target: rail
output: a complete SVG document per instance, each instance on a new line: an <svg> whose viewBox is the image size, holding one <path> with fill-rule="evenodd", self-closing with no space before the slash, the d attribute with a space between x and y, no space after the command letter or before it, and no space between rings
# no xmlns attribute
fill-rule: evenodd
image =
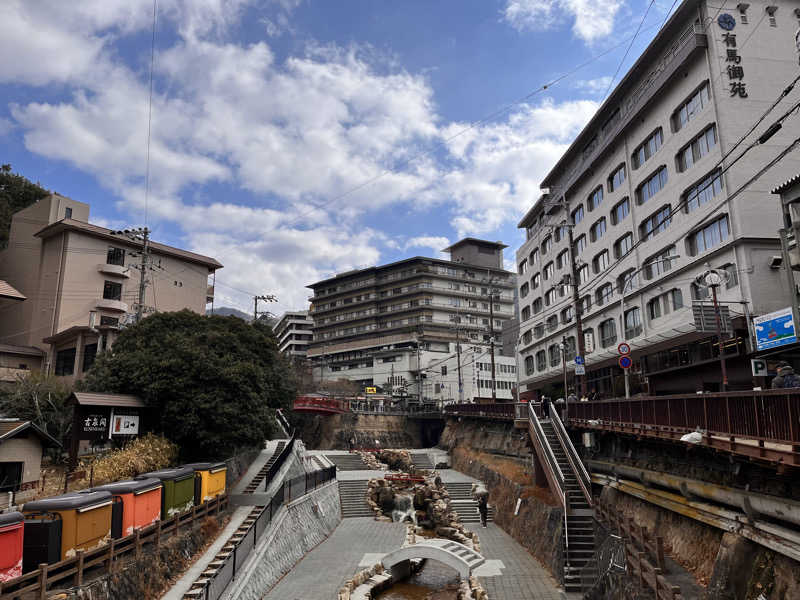
<svg viewBox="0 0 800 600"><path fill-rule="evenodd" d="M591 492L591 478L566 431L557 410L551 410L551 418L554 430L566 455L566 457L574 473L589 506L593 506L593 500Z"/></svg>
<svg viewBox="0 0 800 600"><path fill-rule="evenodd" d="M264 491L266 492L270 484L293 450L295 442L297 438L297 430L293 430L292 435L288 443L285 445L276 459L266 472L264 479Z"/></svg>
<svg viewBox="0 0 800 600"><path fill-rule="evenodd" d="M144 547L150 545L156 548L170 536L174 536L197 521L205 518L213 513L218 515L220 510L228 506L228 496L222 495L186 511L137 530L133 534L117 539L111 539L109 543L89 550L77 550L74 556L52 564L40 564L38 569L4 582L0 581L0 599L5 600L37 598L43 600L47 597L48 588L58 585L58 589L82 585L88 575L93 578L98 576L115 572L125 557L139 558Z"/></svg>
<svg viewBox="0 0 800 600"><path fill-rule="evenodd" d="M301 497L336 478L336 467L332 466L292 478L284 481L268 503L262 507L257 516L241 539L231 548L223 558L218 558L220 562L210 574L207 570L203 577L194 584L189 593L199 600L218 600L243 566L250 553L254 550L261 539L267 527L284 504Z"/></svg>
<svg viewBox="0 0 800 600"><path fill-rule="evenodd" d="M800 391L766 390L685 395L656 396L575 403L570 408L569 425L615 431L650 437L676 439L687 433L698 431L702 434L701 444L734 453L800 467Z"/></svg>
<svg viewBox="0 0 800 600"><path fill-rule="evenodd" d="M515 403L500 403L488 404L466 403L452 404L444 406L444 414L450 416L462 416L484 418L488 418L500 420L514 420L515 416Z"/></svg>
<svg viewBox="0 0 800 600"><path fill-rule="evenodd" d="M333 414L349 412L349 399L329 398L321 396L297 396L293 403L293 411L298 412L320 412Z"/></svg>
<svg viewBox="0 0 800 600"><path fill-rule="evenodd" d="M632 518L626 519L617 513L614 507L603 500L595 504L595 513L597 520L616 532L621 539L625 549L626 563L629 574L638 581L640 591L647 587L654 593L656 600L681 600L680 587L673 585L663 576L668 572L666 565L662 538L652 535L645 527L636 525Z"/></svg>

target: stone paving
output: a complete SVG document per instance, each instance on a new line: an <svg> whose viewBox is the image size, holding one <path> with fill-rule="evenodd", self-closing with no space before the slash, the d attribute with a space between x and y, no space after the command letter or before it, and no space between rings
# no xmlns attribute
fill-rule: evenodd
<svg viewBox="0 0 800 600"><path fill-rule="evenodd" d="M377 522L371 517L344 519L329 537L310 552L264 596L262 600L331 600L345 581L357 572L366 553L373 553L381 555L402 546L405 535L405 526L400 524Z"/></svg>
<svg viewBox="0 0 800 600"><path fill-rule="evenodd" d="M501 576L478 576L492 600L559 600L563 597L561 588L547 570L524 548L494 523L489 523L486 528L470 524L467 528L478 533L480 540L482 554L487 559L487 563L493 563L500 567Z"/></svg>

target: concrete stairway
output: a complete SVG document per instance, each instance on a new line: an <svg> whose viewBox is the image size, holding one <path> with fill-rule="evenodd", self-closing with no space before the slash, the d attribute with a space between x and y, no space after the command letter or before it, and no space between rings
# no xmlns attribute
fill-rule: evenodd
<svg viewBox="0 0 800 600"><path fill-rule="evenodd" d="M269 470L275 462L286 444L283 440L277 443L275 451L270 458L255 476L247 486L244 491L245 494L251 494L256 492L259 486L264 480Z"/></svg>
<svg viewBox="0 0 800 600"><path fill-rule="evenodd" d="M565 561L564 580L566 592L581 592L581 570L588 576L592 569L595 550L593 518L590 507L582 491L577 478L572 469L565 452L551 422L542 420L541 425L564 478L566 490L568 495L569 512L567 522L567 540L562 539L565 543Z"/></svg>
<svg viewBox="0 0 800 600"><path fill-rule="evenodd" d="M411 462L415 469L433 470L434 466L427 453L410 453Z"/></svg>
<svg viewBox="0 0 800 600"><path fill-rule="evenodd" d="M450 496L451 506L463 523L480 523L480 518L477 501L473 499L471 494L472 482L453 482L444 484ZM495 510L490 504L486 521L493 521Z"/></svg>
<svg viewBox="0 0 800 600"><path fill-rule="evenodd" d="M365 470L368 468L359 455L354 453L352 454L329 454L324 456L334 463L339 471Z"/></svg>
<svg viewBox="0 0 800 600"><path fill-rule="evenodd" d="M367 484L366 480L340 481L338 483L340 497L342 518L363 517L374 517L374 512L366 502Z"/></svg>

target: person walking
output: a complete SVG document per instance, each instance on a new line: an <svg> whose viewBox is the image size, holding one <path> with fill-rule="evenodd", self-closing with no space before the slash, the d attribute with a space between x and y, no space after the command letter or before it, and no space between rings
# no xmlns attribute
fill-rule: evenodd
<svg viewBox="0 0 800 600"><path fill-rule="evenodd" d="M542 410L543 418L548 419L550 418L550 400L548 396L542 396Z"/></svg>
<svg viewBox="0 0 800 600"><path fill-rule="evenodd" d="M482 527L487 528L488 508L488 499L486 495L481 495L478 500L478 509L480 516Z"/></svg>
<svg viewBox="0 0 800 600"><path fill-rule="evenodd" d="M796 388L800 387L800 377L796 374L791 366L785 362L779 364L777 375L772 381L771 385L772 389L777 389Z"/></svg>

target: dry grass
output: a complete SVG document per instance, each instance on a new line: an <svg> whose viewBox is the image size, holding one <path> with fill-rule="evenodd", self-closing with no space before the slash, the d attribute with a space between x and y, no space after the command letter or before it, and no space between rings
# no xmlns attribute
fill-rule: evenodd
<svg viewBox="0 0 800 600"><path fill-rule="evenodd" d="M522 486L529 486L533 485L533 474L531 468L513 459L477 451L468 448L460 447L455 450L462 454L465 458L474 460L485 465L506 478Z"/></svg>

